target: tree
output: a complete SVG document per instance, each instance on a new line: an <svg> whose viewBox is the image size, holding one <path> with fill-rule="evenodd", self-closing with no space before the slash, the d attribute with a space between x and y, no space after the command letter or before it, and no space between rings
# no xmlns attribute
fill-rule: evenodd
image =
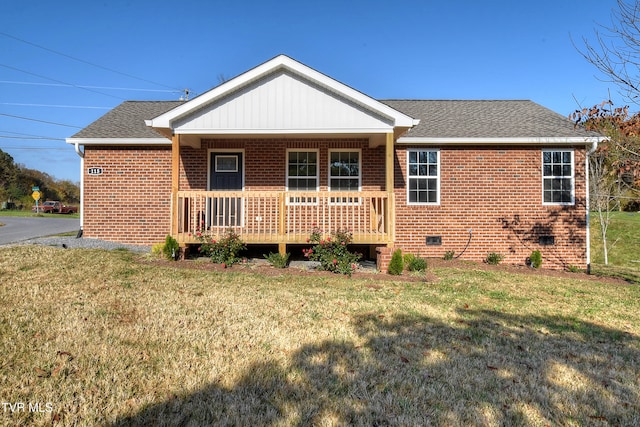
<svg viewBox="0 0 640 427"><path fill-rule="evenodd" d="M612 22L610 26L599 25L602 31L595 30L596 41L592 43L587 38L583 36L584 49L577 49L584 57L588 61L592 64L612 82L622 90L622 94L629 102L638 103L640 94L640 2L633 0L617 0L617 11L612 11Z"/></svg>
<svg viewBox="0 0 640 427"><path fill-rule="evenodd" d="M40 191L43 195L43 199L50 200L60 200L64 202L73 204L79 202L80 198L80 192L78 184L68 180L63 180L59 181L48 174L40 171L27 168L19 164L15 164L13 158L8 154L0 150L0 201L12 201L24 206L30 206L33 202L31 195L33 186L40 186Z"/></svg>
<svg viewBox="0 0 640 427"><path fill-rule="evenodd" d="M598 132L608 137L606 141L601 142L596 151L589 156L589 186L591 209L597 211L603 245L603 256L605 265L608 265L608 252L616 242L609 244L606 236L611 219L612 212L621 208L621 202L628 194L630 198L640 198L640 112L630 116L628 106L614 108L612 101L605 101L588 109L577 110L570 117L577 126L582 126L589 130Z"/></svg>
<svg viewBox="0 0 640 427"><path fill-rule="evenodd" d="M10 187L15 184L18 172L18 169L14 162L13 158L9 154L4 152L0 149L0 202L10 197L9 190Z"/></svg>

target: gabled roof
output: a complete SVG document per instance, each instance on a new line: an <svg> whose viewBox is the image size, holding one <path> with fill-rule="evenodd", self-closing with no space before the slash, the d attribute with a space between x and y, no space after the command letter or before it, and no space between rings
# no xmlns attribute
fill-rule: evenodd
<svg viewBox="0 0 640 427"><path fill-rule="evenodd" d="M600 135L575 126L569 119L551 110L529 100L382 100L388 105L411 116L420 118L420 124L407 131L397 142L455 142L459 143L498 142L502 140L514 142L544 142L555 143L560 142L575 143L593 142L591 138L601 139Z"/></svg>
<svg viewBox="0 0 640 427"><path fill-rule="evenodd" d="M169 144L171 134L181 134L197 140L200 135L226 135L320 133L334 135L359 133L374 135L394 131L399 143L450 144L585 144L603 140L599 134L575 127L567 118L531 101L523 100L376 100L286 56L280 55L189 101L128 101L121 104L67 140L68 143L79 145L144 144Z"/></svg>
<svg viewBox="0 0 640 427"><path fill-rule="evenodd" d="M103 144L119 140L120 144L127 140L144 140L148 142L152 140L165 143L170 142L161 134L145 125L145 120L155 117L183 104L185 101L125 101L74 135L69 139L78 140L104 140Z"/></svg>
<svg viewBox="0 0 640 427"><path fill-rule="evenodd" d="M321 133L332 134L339 133L388 133L397 128L409 128L419 123L415 119L307 66L284 55L279 55L176 108L147 121L148 126L158 129L165 134L236 134Z"/></svg>

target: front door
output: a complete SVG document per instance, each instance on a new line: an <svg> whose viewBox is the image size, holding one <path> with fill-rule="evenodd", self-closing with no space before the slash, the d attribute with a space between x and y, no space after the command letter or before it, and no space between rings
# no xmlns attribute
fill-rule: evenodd
<svg viewBox="0 0 640 427"><path fill-rule="evenodd" d="M210 162L210 170L209 191L242 191L243 187L243 154L240 152L212 152ZM242 225L242 198L235 195L219 196L208 198L208 212L210 220L210 226L215 227L238 227Z"/></svg>

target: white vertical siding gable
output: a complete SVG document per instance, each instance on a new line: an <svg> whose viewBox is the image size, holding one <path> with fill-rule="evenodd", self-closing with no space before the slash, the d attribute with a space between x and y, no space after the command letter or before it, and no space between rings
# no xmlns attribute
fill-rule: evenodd
<svg viewBox="0 0 640 427"><path fill-rule="evenodd" d="M331 133L387 132L394 127L393 119L382 115L335 92L285 68L280 68L272 73L230 92L175 121L173 126L176 133L188 134L205 133L275 133L308 132Z"/></svg>

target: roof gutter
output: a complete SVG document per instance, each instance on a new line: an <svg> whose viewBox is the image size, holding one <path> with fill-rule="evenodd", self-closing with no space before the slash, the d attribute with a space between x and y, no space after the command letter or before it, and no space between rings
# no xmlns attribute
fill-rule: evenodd
<svg viewBox="0 0 640 427"><path fill-rule="evenodd" d="M397 144L437 144L444 145L448 144L457 145L493 145L497 144L504 145L537 144L551 145L568 144L597 144L603 137L445 137L441 138L437 137L410 137L407 136L398 138Z"/></svg>
<svg viewBox="0 0 640 427"><path fill-rule="evenodd" d="M85 155L83 150L82 152L80 148L80 143L79 141L75 141L74 144L76 155L77 153L80 158L84 158Z"/></svg>

